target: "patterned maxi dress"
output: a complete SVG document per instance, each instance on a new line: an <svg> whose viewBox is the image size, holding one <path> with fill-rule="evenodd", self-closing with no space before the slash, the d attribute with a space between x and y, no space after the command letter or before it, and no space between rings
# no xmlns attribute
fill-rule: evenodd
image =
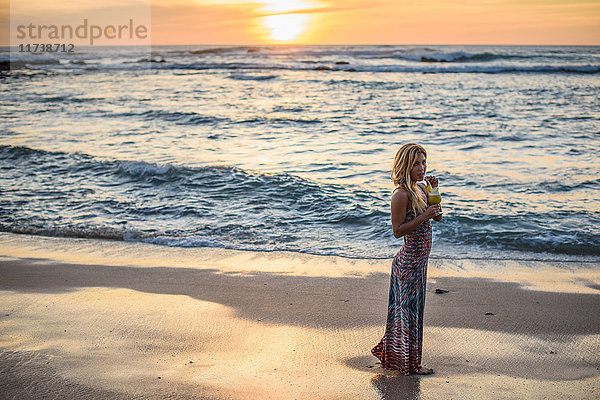
<svg viewBox="0 0 600 400"><path fill-rule="evenodd" d="M432 242L432 230L431 221L427 220L412 232L404 236L404 244L393 259L390 283L387 320L385 334L380 343L370 351L380 360L383 368L402 371L406 375L413 373L421 368L421 364L423 329L423 317L425 298L427 266ZM405 222L415 219L415 214L412 209L407 212Z"/></svg>

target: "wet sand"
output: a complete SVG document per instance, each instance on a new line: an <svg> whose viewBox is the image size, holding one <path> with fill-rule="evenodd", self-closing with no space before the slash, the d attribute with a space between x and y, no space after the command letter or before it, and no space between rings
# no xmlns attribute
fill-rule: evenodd
<svg viewBox="0 0 600 400"><path fill-rule="evenodd" d="M542 399L546 398L593 399L600 398L600 266L507 261L431 260L425 314L423 363L437 372L429 377L406 377L382 369L369 351L383 335L389 280L388 260L357 260L286 253L258 253L211 249L169 249L150 245L3 235L0 239L0 390L3 398L108 399L132 398L207 399ZM435 288L445 289L449 292L436 295Z"/></svg>

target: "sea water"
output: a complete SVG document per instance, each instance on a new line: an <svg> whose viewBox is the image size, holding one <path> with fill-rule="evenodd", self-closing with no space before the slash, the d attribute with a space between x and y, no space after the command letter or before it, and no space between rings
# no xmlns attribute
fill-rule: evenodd
<svg viewBox="0 0 600 400"><path fill-rule="evenodd" d="M552 260L600 261L600 99L600 47L526 46L165 46L161 47L82 47L69 54L0 53L0 61L11 62L12 70L0 73L0 231L66 237L148 242L166 246L218 247L264 251L280 250L363 258L391 258L403 242L393 237L390 220L391 168L395 153L403 143L418 142L428 150L428 173L439 177L444 218L434 224L433 257L510 258Z"/></svg>

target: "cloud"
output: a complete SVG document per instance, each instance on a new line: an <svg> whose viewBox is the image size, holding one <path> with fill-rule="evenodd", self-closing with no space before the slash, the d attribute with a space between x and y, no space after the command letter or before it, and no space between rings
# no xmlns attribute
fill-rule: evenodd
<svg viewBox="0 0 600 400"><path fill-rule="evenodd" d="M387 1L349 1L343 2L343 6L333 5L326 5L318 7L307 8L275 13L265 13L260 16L292 14L317 14L332 13L356 11L364 9L373 9L390 5L391 3Z"/></svg>

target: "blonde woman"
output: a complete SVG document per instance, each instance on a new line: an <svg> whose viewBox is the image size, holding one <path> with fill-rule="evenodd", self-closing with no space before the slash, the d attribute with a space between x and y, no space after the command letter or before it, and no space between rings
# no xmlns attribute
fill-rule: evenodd
<svg viewBox="0 0 600 400"><path fill-rule="evenodd" d="M424 179L433 187L437 187L439 181L433 176L425 177L427 153L421 145L409 143L402 146L396 154L391 174L392 180L396 187L392 195L391 210L393 233L396 238L404 237L404 244L395 257L392 264L387 320L385 334L380 343L372 349L372 353L380 360L383 368L401 371L404 375L415 374L426 375L434 373L432 369L426 368L421 365L423 325L427 267L432 241L432 229L430 219L442 220L441 205L429 205L425 186L421 183Z"/></svg>

